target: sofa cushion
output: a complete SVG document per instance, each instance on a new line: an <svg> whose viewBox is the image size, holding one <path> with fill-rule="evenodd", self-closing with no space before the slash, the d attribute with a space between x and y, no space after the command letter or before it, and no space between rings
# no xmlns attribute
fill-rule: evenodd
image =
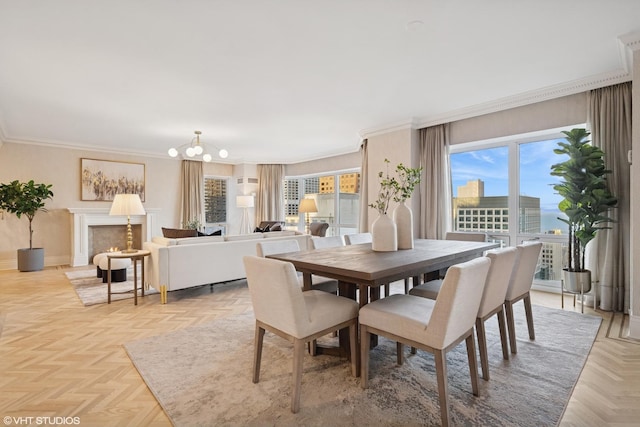
<svg viewBox="0 0 640 427"><path fill-rule="evenodd" d="M163 237L170 238L198 237L197 230L193 229L175 229L162 227Z"/></svg>
<svg viewBox="0 0 640 427"><path fill-rule="evenodd" d="M213 236L218 236L222 235L222 230L220 229L209 234L203 233L199 231L197 233L198 237Z"/></svg>
<svg viewBox="0 0 640 427"><path fill-rule="evenodd" d="M255 234L234 235L230 235L224 236L224 240L227 241L250 240L263 239L263 234L261 233L253 233Z"/></svg>

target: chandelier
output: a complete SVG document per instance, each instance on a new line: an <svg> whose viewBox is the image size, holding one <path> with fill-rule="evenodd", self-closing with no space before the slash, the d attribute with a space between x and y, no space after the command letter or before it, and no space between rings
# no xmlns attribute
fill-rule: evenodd
<svg viewBox="0 0 640 427"><path fill-rule="evenodd" d="M213 159L209 145L200 141L200 136L203 132L195 130L194 133L196 136L191 141L176 148L170 148L167 153L172 157L176 157L182 153L184 157L190 158L201 157L202 161L209 162ZM218 156L223 159L228 158L228 151L225 149L218 149L217 147L213 147L217 152Z"/></svg>

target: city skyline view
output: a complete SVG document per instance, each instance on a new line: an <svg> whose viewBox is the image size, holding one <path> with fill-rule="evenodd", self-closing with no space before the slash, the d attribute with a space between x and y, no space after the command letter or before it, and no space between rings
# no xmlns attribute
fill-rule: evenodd
<svg viewBox="0 0 640 427"><path fill-rule="evenodd" d="M480 180L484 181L484 197L509 195L509 148L518 149L519 167L519 195L540 198L540 212L541 232L544 233L552 229L560 229L564 235L568 232L566 224L558 220L557 216L565 216L558 210L558 204L562 198L553 190L553 184L558 183L560 179L550 174L552 164L563 162L566 156L557 155L553 151L557 146L557 142L564 141L563 137L547 140L527 143L515 144L451 154L450 158L451 166L453 197L458 197L458 187L466 185L469 181Z"/></svg>

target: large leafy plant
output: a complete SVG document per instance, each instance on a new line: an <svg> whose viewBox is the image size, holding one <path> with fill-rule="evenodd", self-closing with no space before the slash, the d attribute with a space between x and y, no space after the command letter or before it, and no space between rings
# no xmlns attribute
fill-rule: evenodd
<svg viewBox="0 0 640 427"><path fill-rule="evenodd" d="M13 213L20 219L23 214L29 219L29 248L33 249L32 239L33 233L32 222L37 211L46 211L45 206L45 201L53 197L53 193L51 190L52 185L48 184L35 184L33 180L26 182L20 182L16 180L8 184L0 184L0 209Z"/></svg>
<svg viewBox="0 0 640 427"><path fill-rule="evenodd" d="M563 199L557 207L567 216L557 218L569 226L568 261L567 271L581 272L585 271L585 250L588 243L594 239L598 230L610 228L607 224L613 221L608 215L609 210L617 205L617 200L607 187L606 175L612 172L606 169L604 162L604 153L601 149L590 144L588 137L590 133L582 128L577 128L563 132L566 136L566 142L560 142L554 153L570 157L565 161L551 166L551 175L561 177L561 182L552 186Z"/></svg>

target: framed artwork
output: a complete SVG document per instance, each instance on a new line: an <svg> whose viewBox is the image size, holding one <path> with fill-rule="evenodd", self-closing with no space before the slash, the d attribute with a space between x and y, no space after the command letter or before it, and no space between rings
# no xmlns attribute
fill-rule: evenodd
<svg viewBox="0 0 640 427"><path fill-rule="evenodd" d="M81 200L86 201L112 201L116 194L124 193L131 194L138 194L143 202L145 201L145 164L139 163L132 163L81 158Z"/></svg>

